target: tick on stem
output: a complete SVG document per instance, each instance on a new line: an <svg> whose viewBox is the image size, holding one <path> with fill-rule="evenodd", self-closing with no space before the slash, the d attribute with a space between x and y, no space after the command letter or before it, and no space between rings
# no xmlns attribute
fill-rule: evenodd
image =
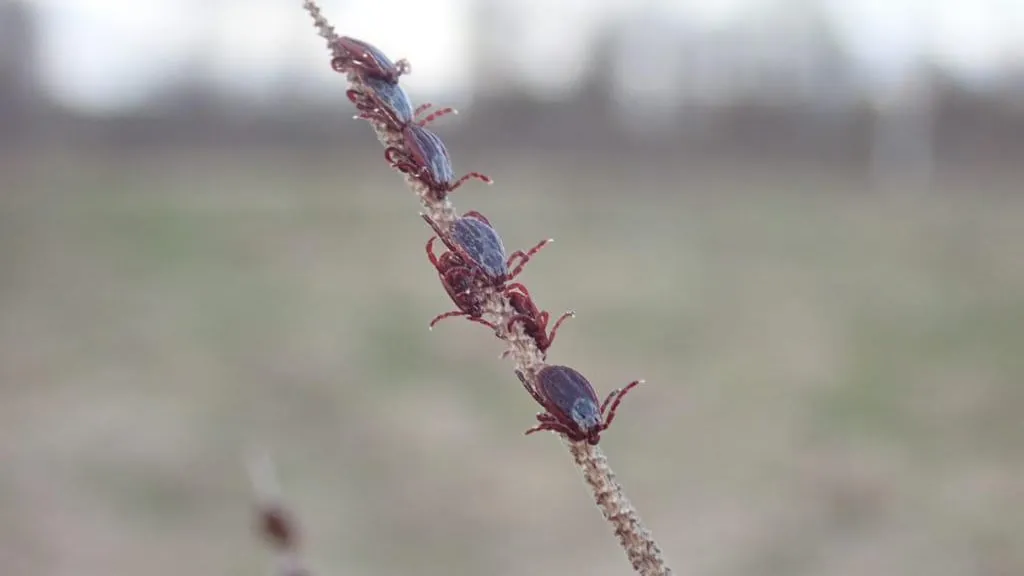
<svg viewBox="0 0 1024 576"><path fill-rule="evenodd" d="M421 120L419 116L434 106L429 103L421 105L414 110L408 95L400 85L391 83L375 77L366 77L363 82L364 86L362 90L350 89L345 94L361 113L355 117L367 120L377 120L385 123L393 130L402 132L408 124L415 122L418 126L425 126L445 115L458 113L454 108L448 107L436 110Z"/></svg>
<svg viewBox="0 0 1024 576"><path fill-rule="evenodd" d="M558 329L565 320L575 316L575 311L567 311L558 318L549 332L547 328L550 318L549 312L539 310L525 286L519 283L510 284L506 292L510 305L515 313L507 323L507 328L510 332L516 323L522 324L525 335L533 339L539 351L546 356L546 352L554 342ZM501 355L504 359L512 350L508 350Z"/></svg>
<svg viewBox="0 0 1024 576"><path fill-rule="evenodd" d="M458 309L436 316L429 324L430 330L442 319L458 316L465 316L470 320L496 330L496 325L483 319L483 300L482 295L479 291L474 289L474 270L471 263L467 262L461 254L455 251L446 251L440 257L436 256L433 250L433 244L438 237L434 236L427 242L426 249L429 258L437 270L442 286Z"/></svg>
<svg viewBox="0 0 1024 576"><path fill-rule="evenodd" d="M422 126L411 122L402 129L404 149L394 146L388 147L385 151L385 157L394 168L418 178L430 189L434 199L440 201L468 180L474 178L489 184L494 183L491 178L479 172L471 172L456 180L449 153L439 136Z"/></svg>
<svg viewBox="0 0 1024 576"><path fill-rule="evenodd" d="M331 45L335 55L331 62L332 68L338 72L356 71L363 79L374 77L378 78L392 84L396 84L401 75L409 73L411 68L407 60L402 59L397 62L393 62L378 48L366 42L349 37L340 37Z"/></svg>
<svg viewBox="0 0 1024 576"><path fill-rule="evenodd" d="M574 442L586 441L593 446L599 443L601 433L609 428L615 417L617 408L625 395L644 381L638 380L611 392L600 405L595 391L587 379L577 371L566 366L546 365L534 374L534 385L520 369L516 374L530 394L546 411L536 415L540 424L526 431L526 435L545 430L564 435Z"/></svg>
<svg viewBox="0 0 1024 576"><path fill-rule="evenodd" d="M490 322L481 322L483 296L480 289L487 286L504 292L511 288L505 284L518 275L533 256L549 243L550 239L542 241L528 251L517 251L507 258L501 238L483 215L475 211L470 211L454 221L446 232L426 214L422 216L437 234L427 242L426 249L429 260L438 272L446 292L450 295L458 310L439 315L432 320L431 327L444 318L459 316L465 316L496 329ZM434 253L433 244L439 237L449 250L439 257Z"/></svg>

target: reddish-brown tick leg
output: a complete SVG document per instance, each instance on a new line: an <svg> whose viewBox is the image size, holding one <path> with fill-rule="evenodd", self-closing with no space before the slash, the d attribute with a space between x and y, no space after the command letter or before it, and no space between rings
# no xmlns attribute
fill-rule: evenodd
<svg viewBox="0 0 1024 576"><path fill-rule="evenodd" d="M346 91L347 98L354 104L358 106L363 105L367 102L367 97L359 91L354 89L350 89Z"/></svg>
<svg viewBox="0 0 1024 576"><path fill-rule="evenodd" d="M541 423L528 430L523 434L527 435L544 430L553 430L553 427L563 426L549 413L543 412L537 414L536 419Z"/></svg>
<svg viewBox="0 0 1024 576"><path fill-rule="evenodd" d="M442 320L449 318L463 316L468 316L468 313L458 310L437 315L430 323L428 327L432 330L435 325Z"/></svg>
<svg viewBox="0 0 1024 576"><path fill-rule="evenodd" d="M604 418L603 428L606 429L611 425L615 417L617 409L625 395L638 385L642 384L645 380L636 380L620 390L612 391L603 403L601 409L601 413ZM609 408L608 402L614 400Z"/></svg>
<svg viewBox="0 0 1024 576"><path fill-rule="evenodd" d="M534 387L526 378L524 373L520 370L516 370L516 375L521 381L523 385L526 390L534 399L539 404L543 406L545 402L543 398L537 391Z"/></svg>
<svg viewBox="0 0 1024 576"><path fill-rule="evenodd" d="M454 191L470 179L477 179L489 184L493 184L493 179L481 173L475 172L470 172L453 183L448 189L449 192Z"/></svg>
<svg viewBox="0 0 1024 576"><path fill-rule="evenodd" d="M559 328L565 320L575 317L575 311L567 311L557 320L550 332L548 336L548 346L550 347L553 343L555 339L557 332ZM547 314L546 312L543 314Z"/></svg>
<svg viewBox="0 0 1024 576"><path fill-rule="evenodd" d="M465 218L467 217L474 218L490 226L490 222L484 215L477 211L473 210L472 211L468 211L463 214L462 217Z"/></svg>
<svg viewBox="0 0 1024 576"><path fill-rule="evenodd" d="M513 270L508 274L509 279L514 278L522 271L531 258L535 255L554 239L547 239L540 242L528 251L524 252L520 251L513 252L509 257L507 261L507 267ZM517 260L519 261L515 268L512 267L513 262Z"/></svg>
<svg viewBox="0 0 1024 576"><path fill-rule="evenodd" d="M415 175L421 170L405 151L393 146L385 149L384 153L386 161L396 169L404 173Z"/></svg>
<svg viewBox="0 0 1024 576"><path fill-rule="evenodd" d="M485 326L497 332L497 326L491 322L488 321L481 318L469 317L467 319L471 321Z"/></svg>
<svg viewBox="0 0 1024 576"><path fill-rule="evenodd" d="M451 241L449 237L437 222L436 222L426 214L421 214L421 216L424 220L434 231L450 251L458 253L458 248Z"/></svg>
<svg viewBox="0 0 1024 576"><path fill-rule="evenodd" d="M432 104L427 103L418 107L414 112L413 117L415 122L420 126L424 127L432 123L442 117L451 114L458 114L457 110L451 107L447 107L437 110L436 110L424 118L416 120L420 115L433 106Z"/></svg>
<svg viewBox="0 0 1024 576"><path fill-rule="evenodd" d="M430 238L426 245L426 250L429 259L432 265L440 272L441 268L440 264L433 250L433 245L437 237L435 236Z"/></svg>
<svg viewBox="0 0 1024 576"><path fill-rule="evenodd" d="M531 322L533 321L533 317L526 314L518 314L511 317L508 322L506 326L507 330L511 331L516 323L520 323L524 325L524 328Z"/></svg>
<svg viewBox="0 0 1024 576"><path fill-rule="evenodd" d="M521 283L515 282L506 285L506 289L505 291L508 296L517 291L520 292L525 299L529 301L532 300L529 292L525 285Z"/></svg>

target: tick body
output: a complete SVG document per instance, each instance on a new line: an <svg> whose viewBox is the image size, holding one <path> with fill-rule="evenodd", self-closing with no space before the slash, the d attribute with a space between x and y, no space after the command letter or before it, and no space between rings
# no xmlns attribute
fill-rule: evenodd
<svg viewBox="0 0 1024 576"><path fill-rule="evenodd" d="M404 150L398 147L390 147L385 150L385 157L395 168L419 179L430 189L435 200L441 201L450 193L470 179L477 179L489 184L493 183L492 179L485 175L477 172L471 172L456 180L449 153L439 136L417 123L407 123L402 129L404 144ZM436 118L443 110L431 115L430 119Z"/></svg>
<svg viewBox="0 0 1024 576"><path fill-rule="evenodd" d="M453 222L448 232L450 240L484 272L485 276L499 282L509 277L509 270L503 243L499 235L484 217L478 213L472 212Z"/></svg>
<svg viewBox="0 0 1024 576"><path fill-rule="evenodd" d="M481 288L490 287L507 292L521 286L517 283L508 287L507 282L520 274L529 260L551 240L543 241L527 252L517 251L507 258L501 238L483 215L475 211L471 211L454 221L447 231L442 230L438 224L427 215L422 216L437 234L427 242L426 249L429 260L438 272L443 286L459 310L439 315L432 320L431 327L444 318L464 315L497 330L495 325L481 320L483 298ZM439 257L434 253L433 244L439 237L449 250Z"/></svg>
<svg viewBox="0 0 1024 576"><path fill-rule="evenodd" d="M545 430L564 435L574 442L587 442L593 446L599 443L601 433L609 428L615 417L617 408L625 395L644 381L638 379L623 388L612 391L600 404L592 385L581 373L566 366L546 365L534 374L534 385L522 371L515 371L526 389L545 411L537 414L538 425L526 431L526 435Z"/></svg>
<svg viewBox="0 0 1024 576"><path fill-rule="evenodd" d="M528 290L521 284L511 284L506 292L511 306L515 313L508 322L507 328L510 332L517 323L523 326L524 333L534 341L539 351L546 357L546 352L554 342L558 329L565 320L575 316L575 312L567 311L560 316L548 333L547 327L550 319L549 312L540 310L532 299ZM506 351L501 357L505 357L511 351Z"/></svg>
<svg viewBox="0 0 1024 576"><path fill-rule="evenodd" d="M378 77L372 76L363 79L364 90L349 89L345 94L361 112L358 118L370 120L376 119L386 123L395 131L402 132L406 126L414 122L420 126L425 126L444 115L456 113L455 109L450 107L437 110L421 120L420 115L432 107L432 104L424 104L414 110L407 94L399 84L388 82Z"/></svg>
<svg viewBox="0 0 1024 576"><path fill-rule="evenodd" d="M380 49L366 42L349 37L340 37L332 46L335 56L331 63L332 68L338 72L356 71L364 80L371 77L380 79L391 84L396 84L400 76L409 72L410 66L404 58L396 63L391 61Z"/></svg>

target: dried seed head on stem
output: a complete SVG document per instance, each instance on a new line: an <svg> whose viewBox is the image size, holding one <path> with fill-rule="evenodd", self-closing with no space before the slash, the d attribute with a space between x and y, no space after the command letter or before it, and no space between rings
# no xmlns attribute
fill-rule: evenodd
<svg viewBox="0 0 1024 576"><path fill-rule="evenodd" d="M615 475L600 449L585 442L574 442L564 439L576 464L593 494L597 505L606 519L613 527L621 545L635 570L644 576L662 576L672 574L650 532L644 527L637 512L616 480ZM507 343L509 355L516 367L532 380L537 370L544 365L544 353L538 348L535 340L525 334L522 323L509 323L515 314L508 297L500 290L487 287L484 291L483 317L497 326L496 336ZM411 175L405 174L404 179L409 188L417 195L426 214L445 232L458 217L458 212L447 197L441 200L435 199L427 185ZM328 46L332 51L338 36L312 0L304 0L303 5L312 17L319 34L328 41ZM374 118L367 118L382 145L405 149L403 136L387 124ZM351 89L365 94L367 90L359 75L353 70L346 75Z"/></svg>
<svg viewBox="0 0 1024 576"><path fill-rule="evenodd" d="M311 16L314 22L314 26L317 30L319 35L326 40L329 48L334 52L334 47L339 38L339 36L323 15L318 5L311 0L303 0L303 7Z"/></svg>

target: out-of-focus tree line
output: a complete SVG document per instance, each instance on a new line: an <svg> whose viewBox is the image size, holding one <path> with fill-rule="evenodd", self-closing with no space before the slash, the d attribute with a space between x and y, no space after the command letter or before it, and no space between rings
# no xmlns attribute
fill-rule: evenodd
<svg viewBox="0 0 1024 576"><path fill-rule="evenodd" d="M613 21L591 39L590 60L581 80L556 99L531 88L512 63L516 47L509 31L508 4L480 1L474 13L472 106L462 106L472 119L447 129L454 137L496 148L564 149L674 154L805 160L884 169L887 162L926 173L934 163L1015 164L1024 154L1024 60L981 89L932 64L914 65L896 79L881 83L863 70L843 49L829 21L813 8L781 12L773 21L716 30L688 29L649 14ZM352 110L340 91L326 95L312 94L285 76L278 95L244 101L219 93L204 74L181 74L181 81L154 97L147 106L104 118L87 117L52 103L38 81L39 39L33 36L33 12L20 2L0 2L0 146L42 144L54 140L121 146L284 144L309 147L353 136L357 132L337 129Z"/></svg>

